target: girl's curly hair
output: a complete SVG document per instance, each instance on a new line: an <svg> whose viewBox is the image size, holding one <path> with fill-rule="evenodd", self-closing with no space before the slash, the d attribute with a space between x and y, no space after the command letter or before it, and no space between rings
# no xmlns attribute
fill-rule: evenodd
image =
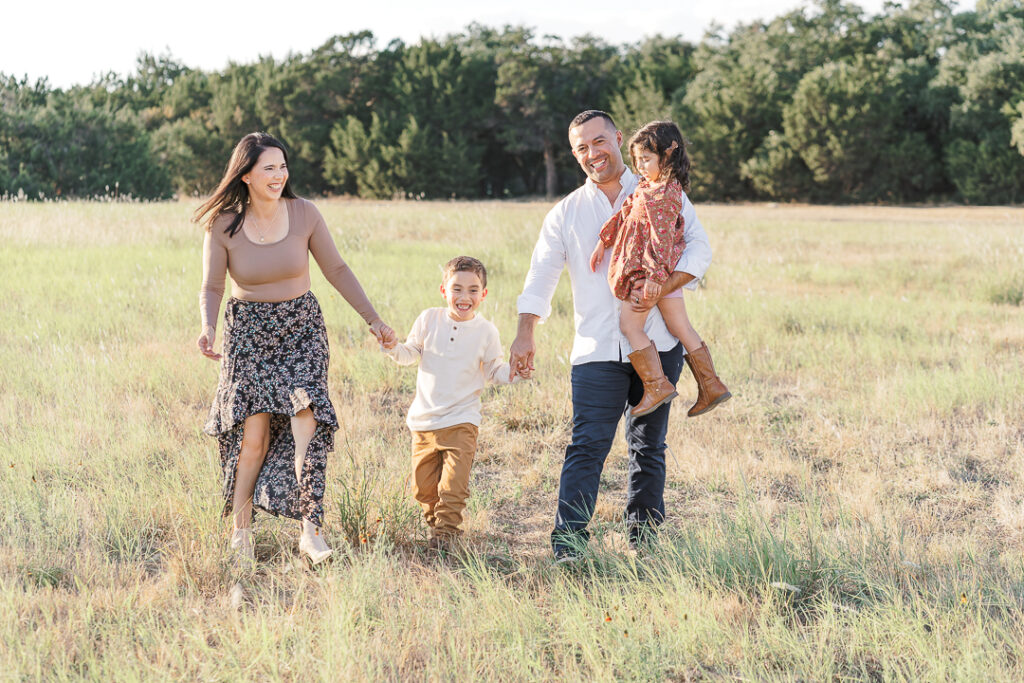
<svg viewBox="0 0 1024 683"><path fill-rule="evenodd" d="M670 121L653 121L640 128L629 140L628 147L633 164L636 169L636 159L638 151L647 150L657 155L662 172L669 171L680 183L684 191L689 191L689 181L690 161L686 151L686 144L677 125Z"/></svg>

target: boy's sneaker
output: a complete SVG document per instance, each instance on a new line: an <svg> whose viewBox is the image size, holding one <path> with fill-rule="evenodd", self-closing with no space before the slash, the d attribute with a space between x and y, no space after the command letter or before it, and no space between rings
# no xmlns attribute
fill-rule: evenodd
<svg viewBox="0 0 1024 683"><path fill-rule="evenodd" d="M440 552L451 552L457 544L459 536L455 534L445 533L432 533L428 541L428 549Z"/></svg>

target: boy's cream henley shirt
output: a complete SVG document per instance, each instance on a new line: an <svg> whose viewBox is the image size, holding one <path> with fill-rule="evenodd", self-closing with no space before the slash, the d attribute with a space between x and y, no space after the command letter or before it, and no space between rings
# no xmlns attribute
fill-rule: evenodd
<svg viewBox="0 0 1024 683"><path fill-rule="evenodd" d="M487 382L508 385L510 369L502 350L497 328L479 314L469 321L456 321L449 316L447 308L431 308L422 312L415 321L406 341L385 352L401 365L409 365L419 361L416 394L407 416L407 424L412 431L433 431L463 423L480 424L480 396Z"/></svg>

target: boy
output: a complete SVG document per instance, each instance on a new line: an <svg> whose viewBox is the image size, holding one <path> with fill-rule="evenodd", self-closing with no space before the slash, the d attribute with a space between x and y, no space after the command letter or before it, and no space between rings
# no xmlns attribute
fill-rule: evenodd
<svg viewBox="0 0 1024 683"><path fill-rule="evenodd" d="M468 495L470 470L475 453L480 419L480 395L486 383L509 384L510 366L504 361L497 328L475 312L486 296L487 275L483 263L473 257L459 256L445 264L440 290L447 306L424 310L416 320L405 343L392 342L384 351L401 366L419 362L416 395L407 415L407 423L412 433L413 496L421 505L427 525L431 528L430 548L440 548L462 534L460 526Z"/></svg>

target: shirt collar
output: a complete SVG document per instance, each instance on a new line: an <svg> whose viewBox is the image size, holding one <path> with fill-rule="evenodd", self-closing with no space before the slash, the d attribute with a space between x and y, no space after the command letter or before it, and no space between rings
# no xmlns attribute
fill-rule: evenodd
<svg viewBox="0 0 1024 683"><path fill-rule="evenodd" d="M447 307L442 308L443 314L443 318L449 325L461 325L467 327L473 327L479 325L483 319L478 309L472 319L465 321L458 321L451 317Z"/></svg>
<svg viewBox="0 0 1024 683"><path fill-rule="evenodd" d="M619 178L621 189L619 194L617 200L629 195L635 190L638 183L638 177L632 173L628 167L624 165L624 169ZM591 196L596 196L603 193L597 186L591 178L587 177L584 186L587 192Z"/></svg>

